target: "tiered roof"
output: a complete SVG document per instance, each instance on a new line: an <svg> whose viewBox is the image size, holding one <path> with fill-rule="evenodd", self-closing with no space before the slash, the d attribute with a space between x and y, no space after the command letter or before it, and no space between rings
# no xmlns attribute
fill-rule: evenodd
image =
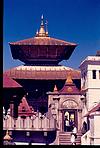
<svg viewBox="0 0 100 148"><path fill-rule="evenodd" d="M68 67L62 66L17 66L19 67L12 68L6 71L5 70L5 74L14 79L29 79L44 80L55 80L59 79L64 80L66 79L66 73L67 75L70 69L71 71L72 79L80 79L80 71L76 70L73 69Z"/></svg>
<svg viewBox="0 0 100 148"><path fill-rule="evenodd" d="M45 29L43 21L43 15L41 18L41 23L40 27L39 32L37 30L36 35L37 36L28 39L20 40L22 41L11 42L9 43L11 48L12 55L14 59L18 59L22 61L27 64L33 64L38 65L42 63L42 65L56 65L61 61L65 59L65 60L69 59L69 58L77 45L76 43L73 43L57 39L48 36L48 30L45 31Z"/></svg>

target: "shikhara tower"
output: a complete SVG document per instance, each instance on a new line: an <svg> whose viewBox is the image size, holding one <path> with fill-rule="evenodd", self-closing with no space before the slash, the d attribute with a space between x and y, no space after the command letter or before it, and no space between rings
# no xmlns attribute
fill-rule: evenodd
<svg viewBox="0 0 100 148"><path fill-rule="evenodd" d="M11 127L10 129L16 141L25 141L22 139L26 138L26 142L30 142L30 139L38 143L43 142L41 143L46 143L50 144L52 143L57 144L61 144L64 142L63 135L67 138L69 136L69 132L71 132L71 127L66 132L64 126L64 120L67 113L69 120L73 120L78 129L79 133L79 138L77 142L78 144L80 143L81 115L81 109L80 94L81 96L80 89L80 71L67 67L58 64L63 60L68 60L77 45L76 43L68 42L50 37L48 32L48 28L45 29L43 15L42 15L41 19L41 23L39 31L37 30L35 37L30 38L15 42L11 42L9 43L11 50L12 56L14 59L18 59L25 63L25 64L5 71L4 76L9 78L15 80L20 87L15 87L15 93L11 93L11 90L9 99L7 98L9 93L8 92L12 88L4 86L5 95L4 96L4 101L7 103L3 105L7 111L11 103L10 108L12 112L11 116L11 120L13 120L15 127ZM26 117L21 117L19 120L18 106L20 106L21 100L23 96L34 111L36 113L36 117L34 117L34 124L32 124L31 111L26 123ZM17 126L17 121L19 122L21 120L25 121L27 130L25 130L23 126L18 129ZM17 135L20 130L21 137ZM24 106L24 112L27 112L27 110ZM67 144L71 142L67 139ZM40 125L37 128L36 124ZM39 113L41 113L41 118L39 114ZM14 122L16 117L16 123ZM6 130L6 126L4 129ZM25 137L25 133L27 133Z"/></svg>

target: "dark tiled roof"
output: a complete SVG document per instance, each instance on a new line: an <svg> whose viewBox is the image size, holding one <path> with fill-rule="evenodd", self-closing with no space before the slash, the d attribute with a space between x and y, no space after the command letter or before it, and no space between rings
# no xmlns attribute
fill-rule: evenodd
<svg viewBox="0 0 100 148"><path fill-rule="evenodd" d="M14 88L23 87L19 84L14 80L8 76L4 74L3 77L3 88Z"/></svg>

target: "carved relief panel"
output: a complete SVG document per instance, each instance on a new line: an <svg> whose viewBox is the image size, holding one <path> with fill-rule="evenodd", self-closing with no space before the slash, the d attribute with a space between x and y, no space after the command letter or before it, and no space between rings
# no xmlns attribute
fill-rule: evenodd
<svg viewBox="0 0 100 148"><path fill-rule="evenodd" d="M62 108L71 109L78 109L78 105L75 101L71 100L66 100L68 101L64 101L61 106Z"/></svg>

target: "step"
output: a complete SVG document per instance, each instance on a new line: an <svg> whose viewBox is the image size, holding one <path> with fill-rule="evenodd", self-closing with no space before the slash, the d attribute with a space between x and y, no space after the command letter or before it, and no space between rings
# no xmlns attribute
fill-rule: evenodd
<svg viewBox="0 0 100 148"><path fill-rule="evenodd" d="M59 143L59 145L73 145L70 143ZM81 143L76 143L76 145L81 145Z"/></svg>
<svg viewBox="0 0 100 148"><path fill-rule="evenodd" d="M59 136L59 138L60 138L63 139L61 138L68 139L72 137L70 136ZM77 139L81 139L81 137L77 136L76 140Z"/></svg>
<svg viewBox="0 0 100 148"><path fill-rule="evenodd" d="M65 133L61 132L60 134L59 132L59 144L62 145L72 145L71 141L70 140L71 136L71 132L69 133ZM77 133L77 137L75 141L76 141L76 145L81 145L81 138L82 134L81 133Z"/></svg>
<svg viewBox="0 0 100 148"><path fill-rule="evenodd" d="M61 142L72 142L69 140L58 140ZM79 140L74 140L77 142L82 142Z"/></svg>

